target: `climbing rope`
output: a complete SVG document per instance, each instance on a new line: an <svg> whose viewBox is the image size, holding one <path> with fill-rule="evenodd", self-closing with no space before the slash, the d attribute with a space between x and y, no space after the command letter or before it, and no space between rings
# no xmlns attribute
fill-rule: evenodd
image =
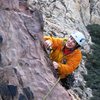
<svg viewBox="0 0 100 100"><path fill-rule="evenodd" d="M60 77L59 77L52 88L51 88L43 98L42 100L46 100L48 96L52 91L58 83L60 81Z"/></svg>

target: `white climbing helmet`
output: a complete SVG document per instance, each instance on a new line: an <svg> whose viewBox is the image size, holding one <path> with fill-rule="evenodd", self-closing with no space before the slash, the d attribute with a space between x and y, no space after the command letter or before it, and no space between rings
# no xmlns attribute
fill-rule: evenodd
<svg viewBox="0 0 100 100"><path fill-rule="evenodd" d="M71 35L79 45L83 47L85 43L86 39L84 35L82 35L84 34L78 31L74 32L71 34Z"/></svg>

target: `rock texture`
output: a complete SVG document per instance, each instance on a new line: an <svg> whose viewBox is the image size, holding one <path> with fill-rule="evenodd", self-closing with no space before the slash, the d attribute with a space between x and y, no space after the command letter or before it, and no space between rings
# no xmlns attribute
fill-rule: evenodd
<svg viewBox="0 0 100 100"><path fill-rule="evenodd" d="M0 46L0 55L1 59L0 60L0 100L42 100L43 96L45 96L51 87L55 84L56 78L54 77L51 63L48 58L46 54L42 48L43 48L43 42L42 38L43 34L43 20L41 14L38 10L34 9L31 12L28 8L26 2L15 0L1 0L0 3L0 35L1 39ZM48 100L71 100L73 99L69 92L68 92L59 84L58 84L47 99Z"/></svg>
<svg viewBox="0 0 100 100"><path fill-rule="evenodd" d="M44 33L48 35L48 33L50 33L52 31L57 34L55 35L59 37L64 37L69 34L74 30L78 30L83 32L87 38L88 41L91 45L91 38L87 31L86 26L90 24L100 24L100 0L28 0L30 6L31 4L33 8L37 8L41 10L43 14L44 22ZM79 67L77 71L76 69L75 75L76 79L75 84L75 89L74 89L79 95L83 100L88 100L91 96L92 98L92 93L91 89L85 87L86 82L83 77L83 74L88 74L87 69L85 67L86 56L83 56L83 58L82 62ZM89 46L86 46L86 52L90 52L90 50ZM84 54L84 51L83 52Z"/></svg>
<svg viewBox="0 0 100 100"><path fill-rule="evenodd" d="M57 32L58 33L64 33L69 32L70 28L71 30L74 29L72 30L76 29L79 30L83 32L87 35L88 33L85 27L86 26L89 24L91 24L95 23L96 24L100 24L100 5L99 7L100 3L100 0L28 0L30 5L31 4L34 6L32 7L36 7L42 11L44 15L45 23L46 26L45 27L46 32L52 30ZM58 36L60 35L58 34L57 34Z"/></svg>
<svg viewBox="0 0 100 100"><path fill-rule="evenodd" d="M69 34L74 30L78 30L84 33L88 41L91 42L91 38L88 32L87 31L86 26L89 24L100 24L100 0L18 0L0 0L0 35L3 39L0 43L0 100L42 100L43 97L54 84L56 80L54 76L54 70L52 69L52 65L43 49L43 43L42 39L43 33L48 35L51 31L57 34L55 35L59 37L64 37ZM79 100L78 96L76 96L72 90L73 90L78 94L81 99L82 100L89 100L92 95L92 93L91 89L87 88L85 85L86 82L83 77L82 74L88 74L88 73L85 67L85 62L86 58L87 57L83 56L83 59L77 71L76 69L75 76L76 80L75 83L75 87L73 88L69 91L66 91L59 83L50 95L47 100L66 100L66 98L69 100L73 99ZM85 47L87 52L89 52L89 47L88 45ZM40 12L41 11L43 15L43 19ZM28 7L27 5L28 2Z"/></svg>
<svg viewBox="0 0 100 100"><path fill-rule="evenodd" d="M81 31L88 35L88 33L84 25L85 24L86 26L89 22L90 18L89 7L90 7L89 2L88 0L81 0L83 1L77 0L67 0L69 1L63 0L40 0L42 1L29 0L29 3L30 5L32 1L33 6L34 8L34 6L38 8L39 9L41 9L44 15L45 28L46 32L48 32L52 30L52 31L56 32L59 37L59 33L70 33L71 29L76 30L76 29ZM83 15L85 14L86 16Z"/></svg>
<svg viewBox="0 0 100 100"><path fill-rule="evenodd" d="M100 0L90 0L90 9L91 13L90 11L91 15L91 23L94 24L99 24L100 26Z"/></svg>
<svg viewBox="0 0 100 100"><path fill-rule="evenodd" d="M40 9L43 14L44 22L44 34L48 35L51 31L57 34L56 35L56 36L61 37L67 37L65 36L69 34L74 30L78 30L84 33L86 37L89 44L91 44L91 38L88 32L87 31L86 26L90 24L100 24L100 12L99 14L100 9L99 4L100 4L100 0L28 0L29 6L30 4L32 8L35 8ZM86 56L83 56L83 58L82 62L79 67L77 71L76 69L75 76L77 80L75 82L75 86L74 90L78 93L82 100L88 100L91 96L92 98L92 91L91 89L86 87L86 81L84 79L83 74L88 74L87 69L85 67ZM85 47L86 50L85 50L88 54L90 52L90 48L87 44ZM84 49L83 52L84 53Z"/></svg>

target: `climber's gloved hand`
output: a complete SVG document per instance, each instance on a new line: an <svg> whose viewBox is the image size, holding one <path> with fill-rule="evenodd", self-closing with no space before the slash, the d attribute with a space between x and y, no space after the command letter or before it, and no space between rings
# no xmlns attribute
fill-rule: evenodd
<svg viewBox="0 0 100 100"><path fill-rule="evenodd" d="M59 64L57 62L53 61L54 70L55 68L57 70L59 66Z"/></svg>
<svg viewBox="0 0 100 100"><path fill-rule="evenodd" d="M47 48L51 48L52 46L52 41L50 40L46 40L45 43L45 47Z"/></svg>

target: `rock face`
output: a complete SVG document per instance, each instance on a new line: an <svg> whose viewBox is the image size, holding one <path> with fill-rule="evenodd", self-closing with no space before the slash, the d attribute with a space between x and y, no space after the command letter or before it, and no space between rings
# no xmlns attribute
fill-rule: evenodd
<svg viewBox="0 0 100 100"><path fill-rule="evenodd" d="M64 37L69 34L74 30L78 30L83 32L89 40L89 42L91 37L87 31L86 26L89 24L100 24L100 1L98 0L18 0L0 0L0 100L42 100L43 96L45 96L48 91L53 86L57 79L55 78L53 74L54 70L52 69L52 65L43 49L43 39L42 41L43 33L47 34L52 31L55 32L58 37ZM82 100L89 100L89 99L92 95L91 89L87 88L86 88L84 79L82 75L80 74L87 74L84 61L87 57L83 56L84 59L80 65L79 69L75 72L76 81L75 82L75 87L71 90L75 90L79 95L81 99ZM66 98L70 100L74 99L75 100L73 92L66 91L60 84L58 84L51 94L48 96L47 100L66 100ZM43 14L43 19L40 12L40 10ZM28 7L27 5L28 2Z"/></svg>
<svg viewBox="0 0 100 100"><path fill-rule="evenodd" d="M100 0L90 0L90 4L91 18L91 23L94 24L99 24L100 26Z"/></svg>
<svg viewBox="0 0 100 100"><path fill-rule="evenodd" d="M57 33L67 33L65 32L69 33L72 29L75 30L76 30L76 29L81 31L88 35L88 33L84 25L85 25L89 24L90 20L90 15L89 11L90 12L89 8L90 8L89 0L81 0L83 1L77 0L66 0L68 1L64 0L40 0L42 1L29 0L29 3L30 5L32 1L33 6L34 8L34 6L41 9L44 15L45 27L46 32L49 32L51 30ZM58 36L60 35L58 34L57 34Z"/></svg>
<svg viewBox="0 0 100 100"><path fill-rule="evenodd" d="M43 14L44 22L44 33L48 35L49 32L53 31L59 37L65 37L66 35L71 33L72 31L77 29L78 30L83 32L87 38L87 39L91 44L91 38L87 31L86 26L90 24L100 24L100 0L28 0L29 4L32 5L33 8L37 8L41 10ZM84 55L83 58L82 62L79 67L77 71L76 69L75 76L77 80L75 82L75 91L78 92L78 93L82 100L88 100L91 96L92 98L92 93L91 89L85 87L86 82L83 77L82 75L84 74L88 74L86 67L85 69L85 64L86 58ZM89 48L88 46L84 47L88 50L85 51L89 52Z"/></svg>
<svg viewBox="0 0 100 100"><path fill-rule="evenodd" d="M0 42L0 91L0 100L42 100L43 96L45 96L49 90L54 84L56 80L51 69L50 61L49 60L46 54L42 48L43 48L43 42L42 38L43 34L43 20L41 14L38 10L34 9L33 11L30 11L27 7L26 3L21 1L15 0L1 0L0 3ZM58 84L51 94L48 96L47 100L72 100L72 98L66 90L59 84Z"/></svg>
<svg viewBox="0 0 100 100"><path fill-rule="evenodd" d="M52 31L56 32L57 34L57 36L62 36L62 37L66 35L66 33L70 33L72 29L73 30L77 30L76 29L83 32L85 35L86 33L86 37L89 38L88 32L87 31L85 27L86 26L89 24L100 24L100 1L98 0L28 0L30 5L32 4L34 9L35 7L39 9L43 12L45 25L44 31L45 29L45 33Z"/></svg>
<svg viewBox="0 0 100 100"><path fill-rule="evenodd" d="M59 37L64 37L69 34L74 30L78 30L84 33L89 43L91 43L91 38L88 32L87 31L86 26L90 24L100 24L100 8L99 3L100 5L100 0L28 0L30 6L31 4L32 8L36 8L41 10L43 14L44 22L44 34L47 34L51 32L52 31L57 34L55 35ZM86 87L86 81L84 79L83 74L88 74L87 69L85 67L86 56L83 56L83 58L82 62L79 67L77 71L76 69L75 76L77 80L75 82L75 87L74 89L79 95L82 100L88 100L91 96L92 98L92 93L91 89L87 88ZM91 52L88 50L90 50L89 46L86 46L86 52Z"/></svg>

